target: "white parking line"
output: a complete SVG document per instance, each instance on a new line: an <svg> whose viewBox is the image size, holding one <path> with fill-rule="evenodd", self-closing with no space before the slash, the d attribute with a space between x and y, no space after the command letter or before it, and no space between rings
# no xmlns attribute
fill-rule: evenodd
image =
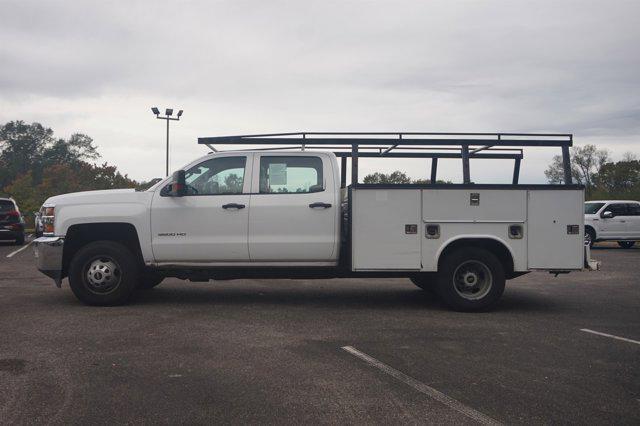
<svg viewBox="0 0 640 426"><path fill-rule="evenodd" d="M351 346L345 346L341 348L371 365L422 393L438 401L452 409L484 425L499 425L499 422L458 401L435 389L409 376L358 350Z"/></svg>
<svg viewBox="0 0 640 426"><path fill-rule="evenodd" d="M601 336L608 337L614 339L632 343L640 345L640 341L638 341L626 338L613 335L596 331L588 329L580 329L580 331L581 331Z"/></svg>
<svg viewBox="0 0 640 426"><path fill-rule="evenodd" d="M12 257L18 253L26 249L31 245L33 241L31 241L26 245L15 251L10 253L5 257L10 258Z"/></svg>

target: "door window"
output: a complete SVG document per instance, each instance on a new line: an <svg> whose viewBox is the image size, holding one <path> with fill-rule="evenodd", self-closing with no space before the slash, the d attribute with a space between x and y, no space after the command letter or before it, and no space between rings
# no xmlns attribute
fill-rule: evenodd
<svg viewBox="0 0 640 426"><path fill-rule="evenodd" d="M627 215L632 216L640 216L640 204L632 203L631 204L627 204Z"/></svg>
<svg viewBox="0 0 640 426"><path fill-rule="evenodd" d="M627 214L626 204L611 204L606 207L604 211L610 211L612 212L614 216L623 216Z"/></svg>
<svg viewBox="0 0 640 426"><path fill-rule="evenodd" d="M594 214L598 212L603 205L604 207L604 203L588 202L585 205L584 213L587 214Z"/></svg>
<svg viewBox="0 0 640 426"><path fill-rule="evenodd" d="M223 157L211 159L201 163L193 167L185 172L185 178L187 186L187 195L225 195L242 194L243 188L246 157L240 156L238 157Z"/></svg>
<svg viewBox="0 0 640 426"><path fill-rule="evenodd" d="M260 193L305 193L320 192L324 190L323 185L323 171L321 158L313 156L306 157L300 156L262 156L260 160L260 174L259 181Z"/></svg>

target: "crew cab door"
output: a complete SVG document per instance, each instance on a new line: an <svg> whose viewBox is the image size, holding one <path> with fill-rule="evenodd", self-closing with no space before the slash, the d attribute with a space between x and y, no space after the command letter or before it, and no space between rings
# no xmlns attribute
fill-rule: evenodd
<svg viewBox="0 0 640 426"><path fill-rule="evenodd" d="M225 153L207 159L185 170L187 194L181 197L171 197L159 189L154 196L151 208L152 248L156 262L197 263L216 263L249 261L248 240L248 222L250 198L251 154L242 155Z"/></svg>
<svg viewBox="0 0 640 426"><path fill-rule="evenodd" d="M599 237L611 239L614 238L624 238L627 234L627 209L625 203L610 203L601 210L600 219L600 232ZM612 212L614 216L611 218L606 218L602 217L603 213L607 211Z"/></svg>
<svg viewBox="0 0 640 426"><path fill-rule="evenodd" d="M338 254L337 245L338 224L340 209L334 174L329 156L311 153L287 153L286 155L274 153L254 154L252 194L250 204L249 229L249 252L251 261L278 262L323 262L335 260Z"/></svg>

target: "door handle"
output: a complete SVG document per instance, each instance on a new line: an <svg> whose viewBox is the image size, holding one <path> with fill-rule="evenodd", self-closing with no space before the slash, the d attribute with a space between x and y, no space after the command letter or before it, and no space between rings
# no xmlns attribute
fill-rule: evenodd
<svg viewBox="0 0 640 426"><path fill-rule="evenodd" d="M230 203L222 206L223 209L241 209L245 208L245 204Z"/></svg>
<svg viewBox="0 0 640 426"><path fill-rule="evenodd" d="M311 208L330 208L332 205L328 203L318 202L316 202L308 205Z"/></svg>

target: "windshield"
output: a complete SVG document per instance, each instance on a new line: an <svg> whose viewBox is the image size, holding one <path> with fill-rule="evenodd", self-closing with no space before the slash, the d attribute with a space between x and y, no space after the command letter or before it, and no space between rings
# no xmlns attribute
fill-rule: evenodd
<svg viewBox="0 0 640 426"><path fill-rule="evenodd" d="M584 213L587 214L594 214L598 212L604 205L604 203L599 203L593 202L591 203L585 203Z"/></svg>

